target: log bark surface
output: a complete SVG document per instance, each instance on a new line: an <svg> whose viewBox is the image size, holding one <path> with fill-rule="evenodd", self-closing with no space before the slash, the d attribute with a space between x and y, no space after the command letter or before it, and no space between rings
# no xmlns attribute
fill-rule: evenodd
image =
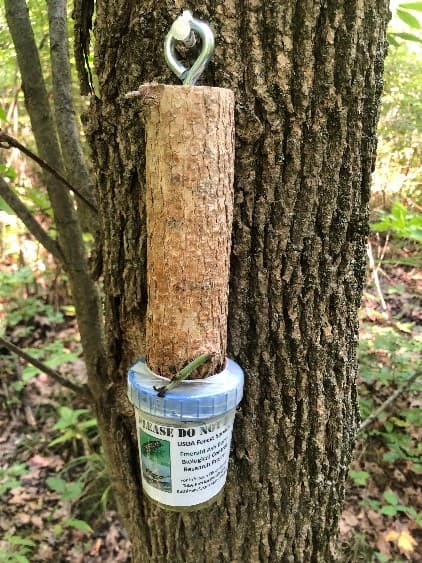
<svg viewBox="0 0 422 563"><path fill-rule="evenodd" d="M154 372L171 377L188 362L206 351L212 356L204 372L198 371L190 377L209 375L220 371L224 366L226 352L228 292L231 232L233 209L234 139L234 97L232 91L220 88L153 85L144 85L141 90L141 98L145 106L146 152L147 270L148 300L146 331L148 365Z"/></svg>

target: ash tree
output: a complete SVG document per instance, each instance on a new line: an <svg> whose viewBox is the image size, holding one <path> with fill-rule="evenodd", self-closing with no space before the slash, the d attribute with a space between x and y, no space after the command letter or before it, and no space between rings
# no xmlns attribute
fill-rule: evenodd
<svg viewBox="0 0 422 563"><path fill-rule="evenodd" d="M7 19L16 49L27 107L39 155L68 180L78 192L76 212L72 196L56 177L46 172L45 181L54 213L58 240L43 236L14 200L12 207L63 265L70 279L88 374L88 391L97 413L100 433L121 519L132 541L134 562L282 562L335 561L337 528L358 417L356 391L358 311L364 277L370 177L374 166L378 109L381 92L388 0L350 1L329 0L224 2L181 2L106 0L76 0L74 5L75 53L82 94L90 99L83 119L92 157L92 178L83 159L72 102L64 0L48 0L53 100L48 97L24 0L5 0ZM127 367L144 354L146 297L145 146L141 104L123 96L144 82L178 83L165 64L162 49L163 38L182 8L188 8L200 19L209 22L216 36L216 51L200 83L230 88L235 92L236 157L228 331L228 354L243 367L246 377L245 395L236 419L227 483L222 501L202 511L182 514L163 511L150 503L142 494L133 409L126 396ZM82 228L97 231L96 276L92 275L82 240ZM0 194L12 202L11 186L2 181ZM102 280L104 309L99 304L98 277Z"/></svg>

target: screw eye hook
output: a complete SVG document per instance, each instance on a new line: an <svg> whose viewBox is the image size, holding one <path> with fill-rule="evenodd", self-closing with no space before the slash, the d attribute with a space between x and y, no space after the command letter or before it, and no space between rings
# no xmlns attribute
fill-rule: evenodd
<svg viewBox="0 0 422 563"><path fill-rule="evenodd" d="M185 85L194 85L203 72L211 57L214 51L214 36L212 31L206 23L193 17L189 10L185 10L182 15L175 20L164 40L164 53L165 59L169 67L183 83ZM198 57L190 69L186 68L176 57L175 48L176 41L183 41L187 47L192 47L195 43L195 36L193 32L197 32L201 39L202 48Z"/></svg>

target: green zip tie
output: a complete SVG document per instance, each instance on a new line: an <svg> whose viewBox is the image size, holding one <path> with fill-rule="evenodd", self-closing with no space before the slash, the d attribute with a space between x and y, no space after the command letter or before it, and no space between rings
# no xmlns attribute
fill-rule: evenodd
<svg viewBox="0 0 422 563"><path fill-rule="evenodd" d="M208 361L211 357L210 353L205 353L196 358L183 368L173 377L169 383L164 386L158 388L154 386L153 388L158 392L157 395L159 397L164 397L166 392L169 391L175 387L182 381L186 379L193 371Z"/></svg>

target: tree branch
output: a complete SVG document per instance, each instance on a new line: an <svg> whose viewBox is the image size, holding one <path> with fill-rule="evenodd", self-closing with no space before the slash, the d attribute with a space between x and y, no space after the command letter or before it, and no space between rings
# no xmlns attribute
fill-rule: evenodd
<svg viewBox="0 0 422 563"><path fill-rule="evenodd" d="M367 245L367 253L369 261L369 264L373 280L378 294L382 309L388 317L390 316L388 310L387 305L386 305L382 291L378 274L378 268L375 264L374 258L372 250L372 246L370 241L368 238Z"/></svg>
<svg viewBox="0 0 422 563"><path fill-rule="evenodd" d="M381 413L387 409L400 395L412 385L417 379L421 374L421 372L416 372L399 387L394 393L375 410L372 414L365 419L358 430L359 433L363 431L375 421Z"/></svg>
<svg viewBox="0 0 422 563"><path fill-rule="evenodd" d="M46 177L46 185L52 207L60 245L65 261L65 268L68 275L75 307L88 376L89 387L94 395L100 396L103 391L104 382L101 367L104 355L102 310L98 289L90 273L80 224L68 189L63 189L64 185L69 186L51 172ZM16 51L17 60L21 75L26 107L30 118L39 157L62 176L64 166L43 74L39 54L37 50L27 5L25 0L4 0L6 17Z"/></svg>
<svg viewBox="0 0 422 563"><path fill-rule="evenodd" d="M52 90L57 129L66 175L72 185L77 187L80 192L95 206L94 187L92 179L86 163L81 144L79 126L76 116L72 96L72 79L68 44L66 0L47 0L50 37L50 53L53 89ZM98 225L95 225L97 216L93 218L91 209L87 209L78 201L78 209L82 214L82 218L85 228L94 234Z"/></svg>
<svg viewBox="0 0 422 563"><path fill-rule="evenodd" d="M16 148L34 161L42 168L46 170L67 187L89 207L93 211L97 213L96 207L78 190L73 186L56 170L49 165L46 161L42 159L11 136L0 130L0 148L9 149L12 147Z"/></svg>
<svg viewBox="0 0 422 563"><path fill-rule="evenodd" d="M42 246L56 258L60 263L64 263L64 259L59 246L55 240L51 237L47 233L34 217L25 205L15 193L10 186L6 183L4 179L0 177L0 195L22 221L32 235L40 242Z"/></svg>
<svg viewBox="0 0 422 563"><path fill-rule="evenodd" d="M37 368L63 386L66 387L79 394L84 395L91 399L91 393L87 385L78 385L68 380L52 369L47 366L12 343L0 337L0 346L3 346Z"/></svg>

